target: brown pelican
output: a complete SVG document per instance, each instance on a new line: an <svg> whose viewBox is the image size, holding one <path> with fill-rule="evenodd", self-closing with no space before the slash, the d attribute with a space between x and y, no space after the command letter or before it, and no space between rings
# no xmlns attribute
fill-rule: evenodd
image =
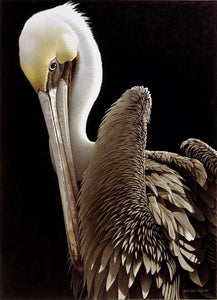
<svg viewBox="0 0 217 300"><path fill-rule="evenodd" d="M89 142L86 133L86 123L88 114L98 94L101 85L102 73L100 53L84 16L77 12L74 5L66 4L33 15L25 24L19 42L21 68L37 93L41 104L50 138L50 149L52 161L58 177L70 257L74 267L73 282L75 295L79 293L81 277L87 290L87 297L100 299L151 298L177 299L181 297L194 298L202 297L216 298L216 246L217 152L206 144L196 139L189 139L181 145L182 155L167 152L146 150L147 126L150 119L152 101L150 93L147 88L135 87L125 92L107 113L100 127L96 143ZM79 196L77 181L83 181Z"/></svg>

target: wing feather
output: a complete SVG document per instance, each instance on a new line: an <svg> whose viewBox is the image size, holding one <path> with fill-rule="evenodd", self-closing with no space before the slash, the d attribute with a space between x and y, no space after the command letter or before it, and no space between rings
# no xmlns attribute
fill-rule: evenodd
<svg viewBox="0 0 217 300"><path fill-rule="evenodd" d="M167 267L169 272L170 278L171 282L172 281L175 275L176 271L176 264L174 260L175 259L170 259L172 260L167 261Z"/></svg>
<svg viewBox="0 0 217 300"><path fill-rule="evenodd" d="M128 275L129 273L130 272L133 259L133 255L129 255L129 253L126 260L126 271Z"/></svg>
<svg viewBox="0 0 217 300"><path fill-rule="evenodd" d="M183 210L177 208L177 210L173 212L173 214L175 218L178 222L178 231L188 240L194 240L196 233L188 218L186 214Z"/></svg>
<svg viewBox="0 0 217 300"><path fill-rule="evenodd" d="M108 291L114 282L118 274L120 267L121 263L121 259L119 255L115 260L114 254L110 259L110 263L109 270L106 282L106 291Z"/></svg>
<svg viewBox="0 0 217 300"><path fill-rule="evenodd" d="M141 266L142 262L142 257L140 256L139 258L134 260L133 265L133 271L134 277L136 277L139 270Z"/></svg>
<svg viewBox="0 0 217 300"><path fill-rule="evenodd" d="M131 267L129 274L129 279L128 286L130 289L133 284L135 279L134 274L132 269Z"/></svg>
<svg viewBox="0 0 217 300"><path fill-rule="evenodd" d="M121 265L120 270L118 274L118 299L125 299L127 297L128 291L129 290L128 287L129 277L127 273L126 274L126 269L122 266Z"/></svg>
<svg viewBox="0 0 217 300"><path fill-rule="evenodd" d="M186 261L181 253L178 255L178 258L179 262L183 269L189 271L189 272L193 272L194 270L194 268Z"/></svg>
<svg viewBox="0 0 217 300"><path fill-rule="evenodd" d="M114 251L114 247L110 242L104 249L102 254L101 263L100 267L99 272L102 272L105 268L110 258Z"/></svg>
<svg viewBox="0 0 217 300"><path fill-rule="evenodd" d="M149 293L152 281L152 276L149 274L144 273L146 272L140 272L139 277L140 282L141 286L143 299L146 299Z"/></svg>
<svg viewBox="0 0 217 300"><path fill-rule="evenodd" d="M143 252L143 263L146 269L146 273L148 274L150 272L151 268L151 263L149 257L145 254L147 253Z"/></svg>
<svg viewBox="0 0 217 300"><path fill-rule="evenodd" d="M106 268L104 268L104 270L100 272L96 272L94 283L94 298L98 298L100 294L100 293L102 290L104 295L105 287L105 279L107 275L108 271L108 267Z"/></svg>
<svg viewBox="0 0 217 300"><path fill-rule="evenodd" d="M199 269L195 269L194 271L189 273L191 280L198 285L198 286L203 287L204 285L207 281L209 277L209 270L206 264L205 265L204 263L200 265Z"/></svg>

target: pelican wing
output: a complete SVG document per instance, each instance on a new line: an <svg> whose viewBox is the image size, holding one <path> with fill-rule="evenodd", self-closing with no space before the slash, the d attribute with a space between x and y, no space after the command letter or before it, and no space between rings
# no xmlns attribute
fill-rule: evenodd
<svg viewBox="0 0 217 300"><path fill-rule="evenodd" d="M184 296L193 296L188 294L199 291L204 296L211 297L215 297L216 256L217 214L216 208L217 204L217 158L216 151L201 141L192 139L185 141L182 145L182 150L187 157L180 156L176 154L166 152L154 151L147 152L147 192L149 199L149 206L157 222L161 227L168 240L170 251L178 260L177 266L187 271L192 282L187 286L182 286Z"/></svg>

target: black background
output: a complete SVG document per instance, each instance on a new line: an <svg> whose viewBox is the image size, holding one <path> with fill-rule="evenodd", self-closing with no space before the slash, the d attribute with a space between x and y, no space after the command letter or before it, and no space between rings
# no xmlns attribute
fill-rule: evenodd
<svg viewBox="0 0 217 300"><path fill-rule="evenodd" d="M190 137L200 138L216 148L216 110L217 106L216 95L217 17L217 2L189 2L105 1L81 1L79 9L91 17L91 24L102 55L104 73L101 93L91 112L87 126L88 136L94 141L101 120L107 108L128 88L135 85L143 85L149 87L153 100L152 118L148 134L148 149L177 152L182 141ZM33 13L65 2L61 1L2 1L1 6L1 166L1 279L0 285L1 298L71 298L70 283L66 263L67 249L61 204L56 176L50 162L47 133L37 96L19 68L18 47L18 38L24 23Z"/></svg>

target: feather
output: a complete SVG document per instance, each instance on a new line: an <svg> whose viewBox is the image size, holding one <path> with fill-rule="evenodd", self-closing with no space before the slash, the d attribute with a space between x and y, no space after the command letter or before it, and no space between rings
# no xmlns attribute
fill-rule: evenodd
<svg viewBox="0 0 217 300"><path fill-rule="evenodd" d="M100 267L99 272L102 272L106 266L110 258L114 251L114 247L110 242L104 249L102 254L101 263Z"/></svg>
<svg viewBox="0 0 217 300"><path fill-rule="evenodd" d="M194 251L200 247L201 245L201 239L196 239L190 243L185 242L181 239L179 239L179 243L181 246L189 251Z"/></svg>
<svg viewBox="0 0 217 300"><path fill-rule="evenodd" d="M151 267L151 263L149 258L145 253L144 251L143 253L143 262L146 269L147 275L150 271Z"/></svg>
<svg viewBox="0 0 217 300"><path fill-rule="evenodd" d="M134 274L132 269L131 267L129 274L129 279L128 286L129 288L133 285L135 277L134 278Z"/></svg>
<svg viewBox="0 0 217 300"><path fill-rule="evenodd" d="M159 273L160 269L161 271L162 263L161 262L155 261L157 269L156 270L157 273Z"/></svg>
<svg viewBox="0 0 217 300"><path fill-rule="evenodd" d="M166 280L165 285L164 298L166 299L170 299L169 296L169 282L167 281Z"/></svg>
<svg viewBox="0 0 217 300"><path fill-rule="evenodd" d="M97 259L102 250L105 245L103 244L99 244L101 245L97 245L94 252L93 253L90 259L90 264L91 262L90 266L91 270L93 269L95 262Z"/></svg>
<svg viewBox="0 0 217 300"><path fill-rule="evenodd" d="M207 176L206 172L201 163L200 162L200 166L198 160L197 162L196 160L195 165L196 168L194 169L196 177L196 181L198 182L200 186L205 188L206 190L207 186L206 184Z"/></svg>
<svg viewBox="0 0 217 300"><path fill-rule="evenodd" d="M178 255L178 258L179 262L183 269L184 269L190 272L193 272L194 270L186 261L183 257L181 253Z"/></svg>
<svg viewBox="0 0 217 300"><path fill-rule="evenodd" d="M107 277L106 284L106 291L108 291L114 282L116 278L120 268L121 263L121 259L120 255L119 255L116 260L116 262L114 262L114 257L111 257L110 260L109 272Z"/></svg>
<svg viewBox="0 0 217 300"><path fill-rule="evenodd" d="M104 298L109 299L117 299L118 295L118 281L116 280L113 284L111 288L107 291L106 291L105 295L107 296ZM103 297L102 299L104 299Z"/></svg>
<svg viewBox="0 0 217 300"><path fill-rule="evenodd" d="M94 281L94 298L98 298L98 296L100 292L100 290L105 290L105 278L107 274L108 270L105 268L104 270L99 273L99 272L96 273Z"/></svg>
<svg viewBox="0 0 217 300"><path fill-rule="evenodd" d="M156 187L154 183L153 184L152 180L150 176L146 176L146 183L147 187L149 187L157 198L158 195L158 192Z"/></svg>
<svg viewBox="0 0 217 300"><path fill-rule="evenodd" d="M172 200L173 198L173 202L177 207L184 208L190 212L193 213L194 211L194 209L192 205L187 201L185 200L187 200L185 195L182 197L175 193L173 193Z"/></svg>
<svg viewBox="0 0 217 300"><path fill-rule="evenodd" d="M174 259L171 258L166 264L167 264L168 272L169 270L170 280L172 281L174 276L176 272L176 264L174 260Z"/></svg>
<svg viewBox="0 0 217 300"><path fill-rule="evenodd" d="M185 192L184 191L182 187L182 183L181 182L177 176L178 175L174 172L172 173L164 173L163 175L168 182L172 183L172 185L171 189L173 189L175 184L179 186L181 189L181 193ZM175 188L178 189L178 187Z"/></svg>
<svg viewBox="0 0 217 300"><path fill-rule="evenodd" d="M151 275L155 274L157 270L157 262L156 262L152 259L150 260L151 264Z"/></svg>
<svg viewBox="0 0 217 300"><path fill-rule="evenodd" d="M196 234L194 229L189 221L189 220L186 214L183 210L179 209L181 210L175 211L173 213L174 217L175 217L181 226L178 226L178 231L182 234L184 235L187 240L192 240L194 239ZM183 228L183 230L182 231L179 229Z"/></svg>
<svg viewBox="0 0 217 300"><path fill-rule="evenodd" d="M114 263L116 263L118 254L120 257L121 253L120 255L119 255L119 251L120 253L120 248L116 247L114 251Z"/></svg>
<svg viewBox="0 0 217 300"><path fill-rule="evenodd" d="M184 237L189 241L193 240L194 238L185 227L184 227L178 223L178 230L179 234L183 236ZM196 234L195 232L195 236L196 238Z"/></svg>
<svg viewBox="0 0 217 300"><path fill-rule="evenodd" d="M167 290L166 299L171 299L172 298L173 300L172 296L172 292L174 288L173 285L174 284L170 282L170 284L168 281L168 286Z"/></svg>
<svg viewBox="0 0 217 300"><path fill-rule="evenodd" d="M133 272L135 278L141 266L142 262L142 257L141 256L136 260L134 260L133 264L132 268L133 266Z"/></svg>
<svg viewBox="0 0 217 300"><path fill-rule="evenodd" d="M201 287L203 287L207 282L209 278L209 269L206 264L201 264L199 268L199 269L194 270L194 271L189 273L191 280L195 283Z"/></svg>
<svg viewBox="0 0 217 300"><path fill-rule="evenodd" d="M162 274L160 273L158 274L157 274L155 278L156 280L156 285L158 289L160 289L163 283L163 281Z"/></svg>
<svg viewBox="0 0 217 300"><path fill-rule="evenodd" d="M153 172L152 175L152 179L156 180L155 181L155 184L166 191L172 196L172 192L169 186L165 180L156 173Z"/></svg>
<svg viewBox="0 0 217 300"><path fill-rule="evenodd" d="M175 278L171 284L173 288L172 288L171 292L170 299L177 299L175 298L176 292L176 283L177 279Z"/></svg>
<svg viewBox="0 0 217 300"><path fill-rule="evenodd" d="M99 263L100 263L98 259L94 265L93 269L88 268L87 271L87 285L88 297L90 296L92 287L93 286L92 282L93 284L93 280L99 268Z"/></svg>
<svg viewBox="0 0 217 300"><path fill-rule="evenodd" d="M192 253L187 251L181 247L180 248L181 252L187 259L196 264L199 263L198 259L195 255L195 254Z"/></svg>
<svg viewBox="0 0 217 300"><path fill-rule="evenodd" d="M131 268L133 257L131 254L128 254L126 261L126 271L128 275L129 273Z"/></svg>
<svg viewBox="0 0 217 300"><path fill-rule="evenodd" d="M156 255L157 261L160 261L161 263L162 259L162 252L161 251L157 246L156 251Z"/></svg>
<svg viewBox="0 0 217 300"><path fill-rule="evenodd" d="M173 240L171 240L171 242L169 244L169 248L173 255L178 256L180 252L179 246L177 241Z"/></svg>
<svg viewBox="0 0 217 300"><path fill-rule="evenodd" d="M187 191L190 189L185 185L183 184L181 180L180 179L180 183L179 184L175 183L173 183L173 185L171 187L172 192L177 194L183 197L184 196L185 198L186 192ZM183 177L182 180L184 180Z"/></svg>
<svg viewBox="0 0 217 300"><path fill-rule="evenodd" d="M85 246L86 246L86 243L84 243L84 249L87 249L84 261L86 265L90 260L90 259L94 253L95 251L95 249L97 246L103 248L104 244L103 243L100 245L98 245L97 239L94 237L91 241L91 242L87 248Z"/></svg>
<svg viewBox="0 0 217 300"><path fill-rule="evenodd" d="M189 213L189 215L191 215L195 218L200 221L204 221L205 219L205 217L201 210L198 208L199 207L195 205L193 201L189 199L189 202L192 206L194 211L192 212L194 213ZM196 203L197 205L199 204L197 203ZM198 203L198 198L197 201Z"/></svg>
<svg viewBox="0 0 217 300"><path fill-rule="evenodd" d="M128 284L129 278L128 274L127 274L125 269L122 267L120 267L120 270L118 274L118 299L125 299L127 297L128 289Z"/></svg>
<svg viewBox="0 0 217 300"><path fill-rule="evenodd" d="M128 255L126 251L122 251L122 265L123 267L126 260L127 256Z"/></svg>
<svg viewBox="0 0 217 300"><path fill-rule="evenodd" d="M168 299L180 299L179 295L178 297L179 293L179 280L177 275L174 280L171 282L169 282L168 297Z"/></svg>
<svg viewBox="0 0 217 300"><path fill-rule="evenodd" d="M141 286L143 299L146 299L149 293L152 281L152 276L149 274L143 273L145 272L140 272L139 274L139 278Z"/></svg>
<svg viewBox="0 0 217 300"><path fill-rule="evenodd" d="M179 299L180 298L179 295L180 279L180 276L178 275L175 280L175 299Z"/></svg>
<svg viewBox="0 0 217 300"><path fill-rule="evenodd" d="M160 226L161 224L161 212L158 204L156 200L156 197L152 195L148 194L149 204L151 210L156 221Z"/></svg>
<svg viewBox="0 0 217 300"><path fill-rule="evenodd" d="M162 294L164 297L165 300L165 293L166 287L166 283L167 282L163 281L162 288Z"/></svg>
<svg viewBox="0 0 217 300"><path fill-rule="evenodd" d="M171 239L176 239L177 224L176 223L173 214L163 205L159 203L159 205L161 213L162 221L163 225L167 230Z"/></svg>

